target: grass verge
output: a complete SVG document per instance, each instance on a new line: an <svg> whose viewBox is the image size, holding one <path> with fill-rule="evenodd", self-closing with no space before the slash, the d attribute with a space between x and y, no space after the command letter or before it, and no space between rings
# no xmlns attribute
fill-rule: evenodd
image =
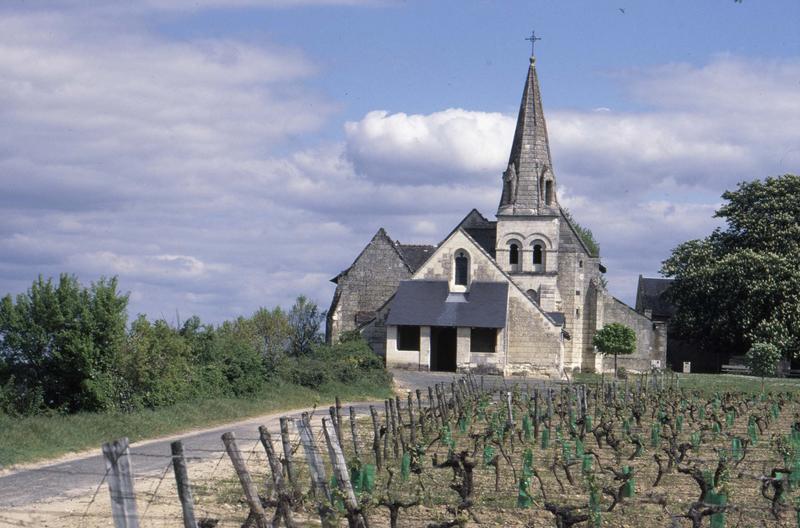
<svg viewBox="0 0 800 528"><path fill-rule="evenodd" d="M762 381L760 377L728 374L689 374L677 373L679 388L689 390L698 391L702 394L707 395L717 392L731 392L760 393L762 389ZM764 383L764 391L769 392L775 392L800 390L800 378L765 378ZM576 374L574 381L580 383L599 384L602 377L598 374L582 374ZM644 377L636 374L628 374L628 384L634 387L640 377L644 382ZM608 382L613 381L613 375L607 375L603 378ZM625 383L622 379L617 383Z"/></svg>
<svg viewBox="0 0 800 528"><path fill-rule="evenodd" d="M0 468L7 468L12 465L57 457L68 453L98 447L106 441L126 436L133 442L177 433L195 428L209 427L273 412L331 403L337 395L345 402L378 398L385 399L391 395L391 383L381 376L370 376L353 383L327 383L314 390L302 386L277 382L258 395L245 399L221 398L181 403L152 410L144 410L131 413L80 413L72 415L59 415L16 417L0 414Z"/></svg>

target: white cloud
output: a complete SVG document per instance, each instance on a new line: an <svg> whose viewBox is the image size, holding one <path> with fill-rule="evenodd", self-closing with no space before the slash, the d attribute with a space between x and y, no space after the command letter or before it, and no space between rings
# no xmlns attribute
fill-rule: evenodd
<svg viewBox="0 0 800 528"><path fill-rule="evenodd" d="M0 121L0 292L22 292L36 276L73 272L85 281L119 273L123 289L131 291L132 311L171 317L174 312L216 320L247 313L260 305L287 304L298 294L309 294L326 307L333 289L328 280L348 265L380 225L405 243L438 241L474 206L491 217L500 195L500 177L508 156L515 116L454 108L420 116L376 111L345 125L341 141L307 146L334 113L338 105L305 87L319 69L298 50L250 45L231 40L173 41L148 33L138 17L108 18L89 31L83 18L37 11L0 17ZM614 292L629 300L637 273L653 273L675 243L707 233L715 223L710 217L720 193L740 180L798 170L800 133L796 85L798 62L760 63L722 57L701 68L676 66L631 74L622 79L651 109L637 112L546 110L561 201L598 235L610 272ZM217 4L203 0L202 9Z"/></svg>
<svg viewBox="0 0 800 528"><path fill-rule="evenodd" d="M371 111L361 121L345 123L347 154L358 173L368 175L371 179L403 184L415 184L434 181L483 181L507 160L510 142L514 132L514 118L503 114L471 111L460 109L448 109L426 115L389 114L385 111Z"/></svg>

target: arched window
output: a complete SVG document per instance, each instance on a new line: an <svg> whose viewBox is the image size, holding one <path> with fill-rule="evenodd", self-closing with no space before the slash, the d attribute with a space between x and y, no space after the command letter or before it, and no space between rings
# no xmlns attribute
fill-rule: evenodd
<svg viewBox="0 0 800 528"><path fill-rule="evenodd" d="M539 244L535 244L533 248L533 264L536 265L541 265L542 263L543 258L542 251L542 246Z"/></svg>
<svg viewBox="0 0 800 528"><path fill-rule="evenodd" d="M551 205L552 204L553 196L553 184L552 180L550 180L545 182L545 201L547 205Z"/></svg>
<svg viewBox="0 0 800 528"><path fill-rule="evenodd" d="M536 242L533 246L532 256L533 270L535 272L540 272L544 271L544 245L540 242Z"/></svg>
<svg viewBox="0 0 800 528"><path fill-rule="evenodd" d="M460 286L467 286L469 281L469 260L465 251L461 250L457 252L455 259L455 271L454 284Z"/></svg>
<svg viewBox="0 0 800 528"><path fill-rule="evenodd" d="M515 243L511 243L509 249L509 264L514 266L519 264L519 246Z"/></svg>
<svg viewBox="0 0 800 528"><path fill-rule="evenodd" d="M526 293L530 299L531 298L535 303L539 304L539 296L538 292L532 289L528 289Z"/></svg>

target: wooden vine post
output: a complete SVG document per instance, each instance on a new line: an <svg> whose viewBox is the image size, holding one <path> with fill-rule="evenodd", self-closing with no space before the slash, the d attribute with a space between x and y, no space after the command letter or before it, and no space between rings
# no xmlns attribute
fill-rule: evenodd
<svg viewBox="0 0 800 528"><path fill-rule="evenodd" d="M233 432L227 432L222 435L222 439L227 453L238 476L244 492L246 500L250 508L251 516L255 521L257 528L271 528L256 488L246 467L245 461L239 449Z"/></svg>
<svg viewBox="0 0 800 528"><path fill-rule="evenodd" d="M283 476L283 469L280 461L274 450L270 433L264 425L259 427L260 440L267 454L272 476L272 480L275 487L278 501L276 514L273 520L273 526L277 526L278 521L282 518L287 528L294 528L295 524L292 515L292 497L291 493L287 488Z"/></svg>
<svg viewBox="0 0 800 528"><path fill-rule="evenodd" d="M337 526L334 514L330 506L332 499L326 476L324 464L323 460L317 448L310 422L308 412L302 414L301 420L296 423L300 436L301 441L305 454L311 476L312 484L312 488L316 501L318 513L321 521L324 528L332 528Z"/></svg>
<svg viewBox="0 0 800 528"><path fill-rule="evenodd" d="M323 418L323 431L328 449L333 469L339 488L342 493L345 507L350 528L366 528L367 524L364 519L358 505L358 501L353 490L345 457L340 444L338 442L333 424Z"/></svg>
<svg viewBox="0 0 800 528"><path fill-rule="evenodd" d="M105 460L107 472L107 477L111 499L112 514L115 528L139 528L138 512L133 484L133 472L130 457L128 437L125 437L115 441L103 444L102 449Z"/></svg>
<svg viewBox="0 0 800 528"><path fill-rule="evenodd" d="M195 517L193 497L189 482L187 467L184 454L182 441L176 441L171 443L171 448L173 467L179 499L182 507L183 521L184 528L198 528L197 522Z"/></svg>

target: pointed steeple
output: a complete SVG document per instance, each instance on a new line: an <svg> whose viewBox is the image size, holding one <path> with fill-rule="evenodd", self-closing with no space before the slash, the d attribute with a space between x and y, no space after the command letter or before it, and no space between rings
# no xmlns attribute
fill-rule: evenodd
<svg viewBox="0 0 800 528"><path fill-rule="evenodd" d="M535 58L531 57L530 64L521 103L507 170L503 173L503 191L497 215L528 215L551 214L558 210L549 144L535 64Z"/></svg>

